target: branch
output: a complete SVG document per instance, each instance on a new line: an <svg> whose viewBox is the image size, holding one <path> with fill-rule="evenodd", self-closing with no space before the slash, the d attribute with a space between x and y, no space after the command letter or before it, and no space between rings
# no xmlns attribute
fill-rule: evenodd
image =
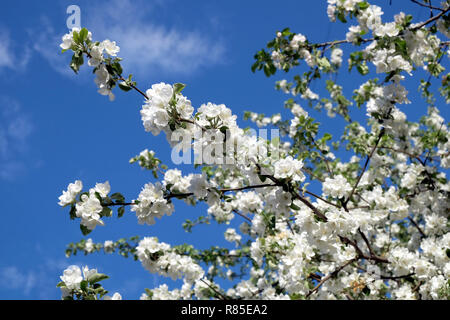
<svg viewBox="0 0 450 320"><path fill-rule="evenodd" d="M138 92L143 96L144 96L146 100L148 100L148 96L145 93L135 86L133 84L129 83L128 85ZM127 80L122 77L124 76L120 76L119 80L124 81L125 81Z"/></svg>
<svg viewBox="0 0 450 320"><path fill-rule="evenodd" d="M320 155L319 155L321 159L325 162L327 169L327 170L330 174L332 176L334 175L332 170L331 169L329 165L329 161L326 157L326 156L322 150L317 144L314 138L311 138L312 141L315 147L320 151Z"/></svg>
<svg viewBox="0 0 450 320"><path fill-rule="evenodd" d="M280 184L263 184L259 185L253 185L236 188L227 188L218 190L218 191L223 193L225 192L236 191L240 191L248 189L252 189L268 187L272 187L281 186Z"/></svg>
<svg viewBox="0 0 450 320"><path fill-rule="evenodd" d="M315 197L320 200L324 202L337 208L341 208L340 206L329 201L311 192L305 190L304 193L308 194Z"/></svg>
<svg viewBox="0 0 450 320"><path fill-rule="evenodd" d="M369 260L373 260L382 263L389 263L389 262L386 258L380 257L371 252L370 255L368 255L364 254L357 244L357 242L355 241L350 240L349 238L338 235L341 241L345 244L349 244L354 247L358 254L358 259L362 259L361 258ZM364 241L368 244L367 237ZM364 234L363 239L366 238ZM369 250L372 251L371 247ZM370 247L370 245L367 246Z"/></svg>
<svg viewBox="0 0 450 320"><path fill-rule="evenodd" d="M299 195L298 193L294 191L293 193L295 198L299 200L312 210L315 215L325 222L329 221L328 220L326 216L322 213L314 206L307 200Z"/></svg>
<svg viewBox="0 0 450 320"><path fill-rule="evenodd" d="M396 149L391 147L384 146L380 146L377 148L381 149L385 149L400 153L406 154L407 155L411 158L413 158L417 160L423 165L424 163L422 159L418 156L403 150Z"/></svg>
<svg viewBox="0 0 450 320"><path fill-rule="evenodd" d="M251 223L252 221L250 218L236 210L237 209L234 209L231 211L237 214Z"/></svg>
<svg viewBox="0 0 450 320"><path fill-rule="evenodd" d="M336 45L341 44L352 43L352 41L346 40L338 40L334 41L331 41L318 44L314 44L310 46L313 47L320 48L324 48L324 52L329 45L330 47L330 48ZM361 39L361 43L371 42L375 40L374 38L371 38L367 39Z"/></svg>
<svg viewBox="0 0 450 320"><path fill-rule="evenodd" d="M340 271L353 262L358 260L358 258L355 258L348 261L336 269L325 277L321 279L319 283L306 295L306 299L307 298L312 294L318 290L325 282L331 278L336 276Z"/></svg>
<svg viewBox="0 0 450 320"><path fill-rule="evenodd" d="M412 2L424 7L429 8L434 10L445 11L445 10L439 7L436 7L429 4L418 2L420 1L415 0L409 0L412 1Z"/></svg>
<svg viewBox="0 0 450 320"><path fill-rule="evenodd" d="M426 236L426 235L420 227L414 220L414 219L408 216L408 220L412 223L419 232L420 233L422 238L425 238Z"/></svg>
<svg viewBox="0 0 450 320"><path fill-rule="evenodd" d="M380 132L378 136L377 140L375 144L367 158L362 171L358 177L356 182L348 198L344 203L345 205L349 202L353 195L362 177L366 170L370 160L374 153L381 139L385 132L384 126Z"/></svg>
<svg viewBox="0 0 450 320"><path fill-rule="evenodd" d="M358 228L358 231L362 237L368 248L370 253L370 259L385 263L389 263L389 261L385 258L379 257L381 256L376 255L371 246L365 234Z"/></svg>
<svg viewBox="0 0 450 320"><path fill-rule="evenodd" d="M217 290L212 286L202 279L199 280L202 281L204 283L212 290L218 295L221 300L229 300L229 298L225 296Z"/></svg>
<svg viewBox="0 0 450 320"><path fill-rule="evenodd" d="M304 167L301 170L306 173L310 175L312 177L323 183L324 181L324 180L320 178L311 171L308 169Z"/></svg>
<svg viewBox="0 0 450 320"><path fill-rule="evenodd" d="M261 171L261 167L259 164L255 163L256 166L260 175L264 177L268 178L276 184L280 186L284 187L291 191L291 193L294 197L295 198L299 200L312 210L319 218L325 222L329 221L328 220L324 214L323 214L307 200L305 199L293 189L291 184L289 183L284 182L284 183L280 181L271 175L264 174L263 175Z"/></svg>
<svg viewBox="0 0 450 320"><path fill-rule="evenodd" d="M450 7L449 7L437 15L431 18L426 21L415 27L410 29L412 31L413 31L417 30L434 21L437 20L445 14L450 11Z"/></svg>

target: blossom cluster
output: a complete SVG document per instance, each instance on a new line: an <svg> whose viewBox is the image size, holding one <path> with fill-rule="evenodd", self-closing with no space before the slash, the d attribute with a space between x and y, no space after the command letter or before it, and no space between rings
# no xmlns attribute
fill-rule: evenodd
<svg viewBox="0 0 450 320"><path fill-rule="evenodd" d="M79 180L69 184L67 191L63 191L63 193L59 198L59 205L62 206L72 205L75 210L75 216L81 219L80 224L90 230L94 230L96 226L101 225L103 227L104 223L101 219L104 208L101 201L102 199L107 197L110 191L110 185L108 181L101 183L97 183L94 188L90 188L88 192L81 193L83 186L81 181Z"/></svg>
<svg viewBox="0 0 450 320"><path fill-rule="evenodd" d="M185 282L191 284L203 277L204 271L198 264L194 262L192 258L188 256L182 256L173 251L168 243L160 242L154 237L144 237L139 243L136 249L138 257L145 269L152 273L155 273L172 278L173 280L183 278Z"/></svg>
<svg viewBox="0 0 450 320"><path fill-rule="evenodd" d="M105 62L116 56L120 50L115 41L111 41L107 39L101 42L92 42L92 34L85 29L81 29L76 27L62 37L62 42L60 45L63 51L72 50L78 53L74 56L72 68L77 71L79 67L78 63L81 55L85 52L89 58L88 65L94 68L94 72L96 76L94 81L98 88L98 92L102 95L108 96L111 102L115 97L111 90L112 88L111 82L112 78L110 71L107 70L107 65ZM83 35L85 33L84 39L80 39Z"/></svg>
<svg viewBox="0 0 450 320"><path fill-rule="evenodd" d="M72 182L59 198L61 206L71 206L71 216L81 218L81 225L90 230L103 223L101 217L110 215L108 205L129 206L140 224L154 225L157 218L172 214L179 199L192 206L204 201L206 214L185 222L187 232L198 224L215 222L228 225L222 235L233 249L216 247L199 251L188 245L172 246L149 236L133 244L122 241L94 244L90 238L75 248L89 254L103 249L107 254L117 251L124 256L133 255L149 272L184 281L181 288L171 290L164 284L143 293L140 299L198 299L221 298L244 299L450 299L450 264L448 222L450 185L445 174L450 162L450 132L429 91L431 86L424 81L420 87L429 109L419 122L409 121L399 106L410 102L404 73L411 74L420 66L431 76L439 76L443 70L441 64L445 54L438 32L447 34L448 21L439 19L448 7L448 1L442 4L441 14L433 16L436 27L427 27L428 22L412 24L412 16L400 13L390 22L382 22L382 8L362 0L328 0L328 15L332 21L354 18L358 24L349 27L345 40L313 45L304 34L283 30L267 45L271 52L260 51L255 56L254 70L263 69L268 77L280 69L288 71L304 60L310 70L290 83L285 80L278 81L275 88L304 100L313 108L326 110L329 117L341 115L347 123L340 139L332 142L333 135L319 131L320 124L293 98L285 102L289 115L275 114L271 116L248 111L244 118L261 127L275 127L281 134L274 139L255 135L238 125L237 118L226 105L206 102L195 110L188 98L181 94L185 85L160 83L141 93L145 98L140 114L145 130L157 136L163 131L174 153L192 149L197 158L207 153L222 162L193 162L203 170L184 175L178 168L163 167L153 151L146 149L130 161L163 176L162 181L146 183L135 201L126 204L120 194L109 195L109 183L98 184L83 194L81 181ZM367 120L365 124L354 120L350 107L354 104L345 95L344 87L329 79L325 84L330 98L323 98L310 90L310 83L323 75L337 72L344 62L343 44L365 47L349 54L349 69L355 67L363 77L371 72L386 74L385 80L367 79L353 91L353 100L358 107L365 105ZM96 68L111 66L110 61L102 57L104 53L112 57L119 51L114 42L105 42L89 46L90 64ZM76 291L82 289L81 282L90 278L73 268L64 273L64 286ZM72 49L80 45L78 32L64 36L64 48ZM216 280L220 276L233 284L221 289ZM353 152L347 160L338 159L345 150ZM84 43L93 43L86 30ZM441 91L445 92L446 80L443 76ZM107 71L109 76L117 76L117 72Z"/></svg>
<svg viewBox="0 0 450 320"><path fill-rule="evenodd" d="M107 291L103 289L99 282L109 277L103 274L99 274L96 269L89 269L87 265L81 269L76 265L71 265L63 271L63 275L60 276L61 282L57 285L60 287L63 300L81 299L86 300L97 300L98 296L104 300L122 300L122 296L117 292L110 296L106 295Z"/></svg>

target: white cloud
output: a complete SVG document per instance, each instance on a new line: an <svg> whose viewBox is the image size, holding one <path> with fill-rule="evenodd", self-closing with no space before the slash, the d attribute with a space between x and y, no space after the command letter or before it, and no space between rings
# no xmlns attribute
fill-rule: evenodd
<svg viewBox="0 0 450 320"><path fill-rule="evenodd" d="M36 262L33 268L19 267L12 265L7 265L0 267L0 288L7 289L7 290L19 292L25 296L31 296L38 299L53 299L59 295L59 290L55 286L60 281L59 277L70 264L83 265L79 261L70 263L70 261L63 259L48 258L43 261Z"/></svg>
<svg viewBox="0 0 450 320"><path fill-rule="evenodd" d="M25 295L29 295L31 291L35 286L37 282L37 278L36 274L32 271L25 272L21 272L17 267L13 266L8 266L0 269L0 286L9 289L16 290L21 289Z"/></svg>
<svg viewBox="0 0 450 320"><path fill-rule="evenodd" d="M15 178L19 174L25 170L25 166L22 160L22 156L28 149L28 140L33 130L33 125L29 116L26 112L23 112L19 103L11 98L0 96L0 179L11 180Z"/></svg>
<svg viewBox="0 0 450 320"><path fill-rule="evenodd" d="M123 58L123 65L126 73L132 73L141 75L168 74L185 74L195 72L202 68L221 63L225 54L225 47L222 41L211 37L205 31L187 30L152 22L152 16L158 16L158 10L170 10L164 2L145 2L125 0L108 1L108 5L91 2L85 6L81 6L81 23L91 31L95 40L101 41L107 38L117 42L121 49L119 56ZM44 28L34 45L34 49L42 55L57 72L67 75L73 73L69 66L69 53L62 55L59 46L63 33L67 33L67 29L63 30L61 34L57 33L47 18L41 18L41 24ZM205 25L205 30L209 27Z"/></svg>
<svg viewBox="0 0 450 320"><path fill-rule="evenodd" d="M4 29L5 28L0 28L0 68L7 68L20 71L24 69L27 65L31 56L31 52L26 45L24 48L23 46L21 54L16 54L13 49L13 44L11 41L10 36L8 30Z"/></svg>
<svg viewBox="0 0 450 320"><path fill-rule="evenodd" d="M170 8L165 9L158 5L151 6L148 2L142 3L125 0L114 0L108 6L108 10L100 10L94 7L87 10L86 24L92 29L94 39L100 36L100 40L107 38L116 41L121 48L120 56L124 58L123 64L129 72L142 71L151 74L156 72L179 73L190 73L204 67L222 62L225 51L223 43L216 39L209 38L207 32L181 29L153 23L151 18L156 15L158 11L170 10ZM208 30L206 24L204 30Z"/></svg>
<svg viewBox="0 0 450 320"><path fill-rule="evenodd" d="M44 27L41 31L37 33L33 30L29 30L29 35L37 38L33 45L33 49L39 53L50 65L55 71L65 76L74 77L74 72L69 68L69 64L70 58L68 53L62 55L61 49L58 45L61 43L61 39L63 35L68 30L64 30L60 35L56 32L51 23L47 17L41 17L40 24Z"/></svg>

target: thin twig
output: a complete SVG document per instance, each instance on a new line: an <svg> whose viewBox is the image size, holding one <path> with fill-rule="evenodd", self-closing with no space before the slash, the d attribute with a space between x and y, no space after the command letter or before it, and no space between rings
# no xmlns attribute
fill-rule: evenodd
<svg viewBox="0 0 450 320"><path fill-rule="evenodd" d="M325 282L331 278L336 276L340 271L350 264L359 259L355 258L348 261L323 278L320 281L306 296L307 299L311 294L312 294L318 290Z"/></svg>
<svg viewBox="0 0 450 320"><path fill-rule="evenodd" d="M425 238L426 236L426 235L420 227L414 220L413 218L409 217L408 218L408 219L415 227L419 232L421 235L421 237Z"/></svg>
<svg viewBox="0 0 450 320"><path fill-rule="evenodd" d="M345 205L349 202L353 195L360 181L366 170L370 160L374 153L381 139L385 132L385 128L383 127L380 132L378 136L377 140L375 144L367 158L362 171L358 177L356 182L348 198L344 203Z"/></svg>
<svg viewBox="0 0 450 320"><path fill-rule="evenodd" d="M304 193L308 194L315 197L320 200L324 202L337 208L340 208L340 206L329 201L309 191L304 191Z"/></svg>
<svg viewBox="0 0 450 320"><path fill-rule="evenodd" d="M409 30L413 31L417 30L434 21L437 20L445 14L450 11L450 7L441 12L437 15L431 18L415 27Z"/></svg>
<svg viewBox="0 0 450 320"><path fill-rule="evenodd" d="M411 0L409 1L413 1L412 2L424 7L429 8L434 10L445 11L445 10L439 7L436 7L429 4L422 3L416 0Z"/></svg>
<svg viewBox="0 0 450 320"><path fill-rule="evenodd" d="M221 299L222 300L228 300L228 298L221 293L212 286L202 279L199 280L202 281L204 283L218 295Z"/></svg>

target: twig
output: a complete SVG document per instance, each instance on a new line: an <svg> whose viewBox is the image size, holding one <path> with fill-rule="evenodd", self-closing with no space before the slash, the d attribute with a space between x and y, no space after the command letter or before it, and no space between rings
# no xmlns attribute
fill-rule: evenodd
<svg viewBox="0 0 450 320"><path fill-rule="evenodd" d="M304 193L308 194L315 197L320 200L324 202L337 208L340 208L340 206L329 201L309 191L306 191L305 189Z"/></svg>
<svg viewBox="0 0 450 320"><path fill-rule="evenodd" d="M228 300L228 298L221 293L212 286L202 279L199 280L202 281L204 283L218 295L221 299L222 300Z"/></svg>
<svg viewBox="0 0 450 320"><path fill-rule="evenodd" d="M235 209L234 209L231 211L237 214L251 223L252 221L250 218L241 213Z"/></svg>
<svg viewBox="0 0 450 320"><path fill-rule="evenodd" d="M336 276L340 271L350 264L359 259L355 258L348 261L323 278L320 281L306 296L307 299L311 294L312 294L318 290L325 282L331 278Z"/></svg>
<svg viewBox="0 0 450 320"><path fill-rule="evenodd" d="M441 12L437 15L431 18L415 27L409 30L413 31L417 30L434 21L437 20L445 14L450 11L450 7Z"/></svg>
<svg viewBox="0 0 450 320"><path fill-rule="evenodd" d="M301 201L303 203L313 211L315 215L325 222L329 221L328 220L326 216L322 213L314 206L308 201L302 197L296 192L294 190L294 197Z"/></svg>
<svg viewBox="0 0 450 320"><path fill-rule="evenodd" d="M370 160L374 153L381 139L385 132L385 128L383 127L380 132L378 136L377 140L375 144L367 158L362 171L358 177L356 182L348 198L344 203L345 205L349 202L353 195L360 181L366 170Z"/></svg>
<svg viewBox="0 0 450 320"><path fill-rule="evenodd" d="M329 161L326 157L326 156L322 150L317 144L314 138L311 138L312 141L314 145L320 152L320 158L325 162L327 169L327 170L330 174L332 176L334 175L332 170L331 169L329 165Z"/></svg>
<svg viewBox="0 0 450 320"><path fill-rule="evenodd" d="M409 1L413 1L412 2L424 7L429 8L434 10L445 11L445 10L439 7L436 7L429 4L422 3L416 0L411 0Z"/></svg>
<svg viewBox="0 0 450 320"><path fill-rule="evenodd" d="M227 188L218 190L218 191L223 193L225 192L236 191L240 191L248 189L252 189L268 187L274 187L281 186L278 184L263 184L259 185L253 185L236 188Z"/></svg>
<svg viewBox="0 0 450 320"><path fill-rule="evenodd" d="M408 216L408 220L412 223L419 232L420 233L422 238L425 238L426 236L426 235L420 227L414 220L414 219Z"/></svg>

